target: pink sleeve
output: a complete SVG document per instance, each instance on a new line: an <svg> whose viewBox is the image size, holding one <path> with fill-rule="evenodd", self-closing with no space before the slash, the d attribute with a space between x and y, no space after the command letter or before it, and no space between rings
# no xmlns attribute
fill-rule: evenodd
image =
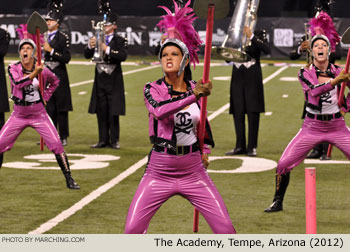
<svg viewBox="0 0 350 252"><path fill-rule="evenodd" d="M30 80L29 76L25 76L25 78L22 73L17 70L16 65L9 65L8 70L9 76L11 81L11 85L16 86L16 88L21 89L26 86L32 84L32 80Z"/></svg>
<svg viewBox="0 0 350 252"><path fill-rule="evenodd" d="M162 119L179 111L185 107L193 103L197 100L194 94L190 91L184 94L177 97L166 100L160 95L158 91L149 84L147 84L144 89L144 98L146 107L151 114L157 119Z"/></svg>
<svg viewBox="0 0 350 252"><path fill-rule="evenodd" d="M329 81L328 81L324 83L318 83L317 80L313 79L310 75L305 69L301 69L299 72L299 80L305 93L307 93L312 96L315 97L322 95L322 94L331 90L334 88L330 83Z"/></svg>

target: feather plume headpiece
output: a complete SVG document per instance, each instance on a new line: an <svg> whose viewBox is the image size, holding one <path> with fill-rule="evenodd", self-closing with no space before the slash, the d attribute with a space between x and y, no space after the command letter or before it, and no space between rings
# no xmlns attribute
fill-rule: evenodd
<svg viewBox="0 0 350 252"><path fill-rule="evenodd" d="M202 43L200 39L199 35L193 26L193 22L197 19L191 7L189 7L191 1L189 0L181 9L177 4L174 0L173 0L174 6L174 13L171 12L167 7L163 6L157 6L163 9L168 13L160 18L162 18L157 25L166 36L171 39L177 39L181 41L185 44L188 49L190 57L190 62L194 65L199 62L197 53Z"/></svg>
<svg viewBox="0 0 350 252"><path fill-rule="evenodd" d="M30 34L27 29L27 24L20 24L16 30L17 33L20 39L21 40L25 39L29 39L33 40L35 44L37 40L35 35L34 34ZM43 44L45 42L43 34L40 34L40 43Z"/></svg>
<svg viewBox="0 0 350 252"><path fill-rule="evenodd" d="M331 46L331 51L335 51L336 45L336 44L340 42L340 38L336 30L333 22L331 17L325 12L321 11L317 16L317 17L312 18L309 23L310 27L310 31L312 36L319 35L324 35L329 39Z"/></svg>

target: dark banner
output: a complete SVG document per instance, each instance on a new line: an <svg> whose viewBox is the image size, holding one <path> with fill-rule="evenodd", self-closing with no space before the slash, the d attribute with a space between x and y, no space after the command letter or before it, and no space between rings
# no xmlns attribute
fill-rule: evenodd
<svg viewBox="0 0 350 252"><path fill-rule="evenodd" d="M276 58L288 57L291 50L298 45L302 36L305 34L305 24L309 23L309 18L258 18L257 29L264 29L267 31L271 50L271 57ZM337 31L340 36L343 34L350 25L350 18L345 18L339 19L335 18L334 22ZM342 44L343 54L346 58L346 53L348 46Z"/></svg>
<svg viewBox="0 0 350 252"><path fill-rule="evenodd" d="M290 52L298 43L300 39L305 33L305 28L304 23L308 22L309 18L259 18L257 24L257 29L266 29L271 49L271 54L266 57L281 58L288 57ZM156 25L160 17L125 17L118 18L118 34L128 39L128 50L130 55L153 55L161 37L161 33ZM93 36L91 20L98 22L102 18L98 16L66 16L64 21L61 25L60 29L67 33L71 39L71 48L72 54L83 54L83 51L88 42L89 37ZM19 24L26 23L28 16L18 16L0 15L0 26L8 31L11 37L9 53L16 53L19 41L15 30ZM213 41L213 45L221 45L226 35L228 27L231 21L230 17L222 20L215 20L214 24ZM337 30L340 35L350 26L350 18L342 19L335 19L335 23ZM203 41L205 41L205 34L206 20L198 19L195 24L195 28L199 33ZM343 45L344 52L347 48L346 45Z"/></svg>

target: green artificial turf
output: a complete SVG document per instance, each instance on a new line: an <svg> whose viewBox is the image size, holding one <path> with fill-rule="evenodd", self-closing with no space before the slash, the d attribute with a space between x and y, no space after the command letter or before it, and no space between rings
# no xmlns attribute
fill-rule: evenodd
<svg viewBox="0 0 350 252"><path fill-rule="evenodd" d="M0 171L0 233L28 233L59 214L102 185L106 183L147 155L151 147L148 137L148 118L143 99L143 87L146 82L155 80L163 76L160 66L149 70L124 75L126 95L126 116L121 118L120 150L106 149L90 149L90 145L98 141L97 123L96 116L87 113L93 83L71 87L74 111L69 113L70 133L68 145L65 149L68 154L100 154L120 156L119 160L110 161L107 168L84 170L72 170L72 174L81 187L80 191L71 191L66 188L64 178L59 170L28 170L3 167ZM263 211L273 201L275 169L257 173L248 173L210 174L226 204L233 223L238 233L305 233L304 168L310 166L303 163L292 171L290 184L285 197L284 211L268 214ZM285 147L298 131L302 123L303 94L300 85L297 81L288 82L279 80L283 77L296 77L299 67L290 67L264 85L266 109L271 115L261 114L259 137L258 157L272 160L277 162ZM89 233L96 234L123 233L127 211L144 170L144 166L46 233ZM317 169L317 216L319 233L350 233L350 223L349 216L350 200L348 194L350 181L348 164L313 164ZM148 229L148 233L192 233L193 208L188 201L178 195L166 202L155 215ZM235 145L235 136L232 117L227 110L211 121L216 146L212 151L212 156L222 156ZM40 139L33 129L26 129L17 140L12 150L4 154L4 162L29 162L24 156L41 153L36 143ZM229 102L229 80L213 81L214 88L208 100L209 115ZM93 79L95 66L70 64L68 68L71 84ZM238 159L215 160L210 164L209 169L216 170L234 170L241 166L242 161ZM231 76L232 66L222 65L210 68L210 78L222 76ZM212 233L206 221L200 216L199 233ZM278 70L281 66L266 65L263 69L264 78ZM144 68L151 65L123 65L123 72ZM198 65L193 72L194 79L200 79L204 67ZM345 160L344 155L338 150L334 149L332 158L338 160ZM132 57L128 62L144 62L143 58ZM42 165L56 166L56 163L43 163ZM71 162L78 157L70 157ZM44 153L50 153L46 148Z"/></svg>

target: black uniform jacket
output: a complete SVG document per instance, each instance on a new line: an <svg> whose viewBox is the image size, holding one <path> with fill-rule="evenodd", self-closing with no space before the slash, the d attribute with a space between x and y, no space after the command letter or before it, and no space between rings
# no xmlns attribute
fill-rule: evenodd
<svg viewBox="0 0 350 252"><path fill-rule="evenodd" d="M55 73L60 80L60 83L53 95L56 100L58 111L72 111L72 104L71 91L69 85L69 81L66 66L69 62L71 58L70 49L70 41L69 36L64 33L58 30L51 42L49 42L50 46L55 50L52 56L49 52L45 52L44 57L45 61L53 72ZM56 67L50 67L57 65Z"/></svg>
<svg viewBox="0 0 350 252"><path fill-rule="evenodd" d="M4 64L4 57L8 51L9 41L9 34L5 30L0 28L0 113L7 112L9 112L8 94L7 90L6 79Z"/></svg>
<svg viewBox="0 0 350 252"><path fill-rule="evenodd" d="M95 78L91 98L88 113L96 113L97 91L97 85L103 85L112 84L112 91L111 96L112 102L110 105L110 109L113 115L125 115L125 95L123 77L122 73L121 62L126 60L127 56L127 40L120 36L115 33L108 46L110 47L110 54L104 56L104 63L114 65L116 66L114 70L110 75L104 72L100 73L97 70L97 65L95 71ZM94 53L94 49L90 49L86 47L84 52L85 58L92 58ZM98 83L98 79L104 79L103 83ZM97 76L102 77L97 79Z"/></svg>
<svg viewBox="0 0 350 252"><path fill-rule="evenodd" d="M248 68L242 65L238 69L234 64L232 74L230 92L230 114L234 114L236 109L242 109L243 105L245 113L250 112L265 112L264 95L262 77L262 72L260 62L261 51L267 55L270 51L266 38L262 36L261 31L255 31L253 39L252 38L251 43L246 49L246 53L252 57L256 62L256 63Z"/></svg>

